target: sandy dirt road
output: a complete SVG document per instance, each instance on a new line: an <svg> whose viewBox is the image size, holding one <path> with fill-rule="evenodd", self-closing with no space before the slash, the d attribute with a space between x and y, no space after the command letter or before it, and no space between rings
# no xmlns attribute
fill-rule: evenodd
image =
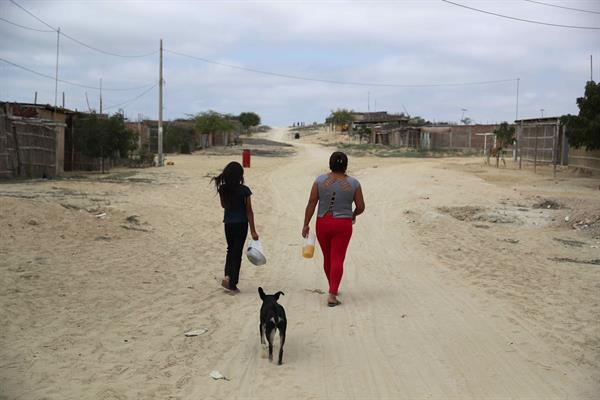
<svg viewBox="0 0 600 400"><path fill-rule="evenodd" d="M494 210L500 198L507 204L529 201L528 183L509 188L438 160L351 158L349 172L361 180L367 205L366 215L359 217L348 253L341 290L342 307L326 308L326 285L319 254L312 261L300 258L300 233L306 197L314 177L325 170L331 149L308 143L296 143L297 156L281 158L255 158L245 178L253 190L258 228L268 256L268 265L256 268L244 261L239 295L229 295L218 287L225 252L220 209L207 179L232 157L176 156L175 166L102 181L66 181L0 185L1 271L0 296L2 332L0 336L0 399L136 399L140 398L207 399L378 399L467 399L596 398L600 392L599 266L549 262L550 256L600 257L594 239L544 225L558 214L521 205L520 224L470 223L449 216L439 208L472 204ZM270 365L258 336L258 285L270 293L281 289L289 321L283 366ZM552 242L556 235L587 244L574 250ZM562 189L594 201L595 192L562 184ZM187 339L182 334L192 328L208 328L205 335ZM216 368L230 380L213 381L208 375ZM287 131L281 130L269 134L274 139L287 140ZM502 215L518 213L511 208Z"/></svg>

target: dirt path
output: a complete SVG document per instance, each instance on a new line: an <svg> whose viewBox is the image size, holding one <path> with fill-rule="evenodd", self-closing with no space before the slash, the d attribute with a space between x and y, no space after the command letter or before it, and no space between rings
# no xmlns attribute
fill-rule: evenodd
<svg viewBox="0 0 600 400"><path fill-rule="evenodd" d="M286 366L274 374L257 345L256 319L243 317L251 310L241 309L234 319L247 319L233 349L224 355L221 368L233 376L239 374L240 378L222 385L214 385L208 393L217 398L252 398L289 396L301 398L561 398L591 394L592 386L582 388L576 368L559 368L542 341L530 334L519 332L516 336L512 325L503 321L499 315L486 315L465 285L453 279L445 279L448 272L421 242L402 214L419 195L422 164L411 165L400 175L397 168L383 168L357 173L367 193L368 212L357 224L346 265L342 297L345 306L331 310L325 306L325 295L315 294L312 289L327 289L320 269L321 257L308 261L298 257L298 234L308 188L331 151L314 145L302 145L300 156L270 175L269 180L277 217L263 225L278 227L276 241L268 244L271 249L277 249L271 256L272 274L264 285L273 291L282 290L288 294L281 301L288 309L290 339L286 345ZM404 190L399 190L393 183L399 181ZM198 387L194 394L200 395L205 389ZM517 335L520 346L513 345Z"/></svg>
<svg viewBox="0 0 600 400"><path fill-rule="evenodd" d="M313 178L324 170L331 148L296 142L297 155L285 158L255 158L246 178L254 193L258 226L268 256L268 265L256 268L244 262L239 295L230 296L218 287L224 248L220 211L206 176L223 167L229 157L179 156L171 169L149 170L139 176L150 182L63 182L0 186L2 250L0 298L2 326L9 327L0 336L0 398L107 399L164 398L268 399L459 398L595 398L599 390L598 290L600 286L600 268L592 265L568 269L527 252L546 246L556 233L551 231L523 246L510 247L503 239L516 237L524 244L536 227L493 224L483 230L438 211L442 206L472 204L495 207L501 197L515 202L523 196L468 173L445 167L441 160L386 160L371 158L351 159L351 173L359 178L365 191L368 212L356 223L341 289L342 307L327 308L320 253L312 261L300 258L300 232L306 198ZM281 290L289 321L283 366L270 365L258 337L258 285L270 292ZM106 218L62 206L49 193L61 194L76 207L95 197ZM182 333L193 328L208 328L206 335L186 339ZM207 375L216 368L231 380L215 382ZM594 258L596 248L578 249L578 256ZM286 140L285 130L270 133L273 139ZM38 191L41 195L30 199L18 196ZM126 221L130 215L138 215L139 223ZM523 220L538 221L531 211ZM558 247L555 255L572 254Z"/></svg>

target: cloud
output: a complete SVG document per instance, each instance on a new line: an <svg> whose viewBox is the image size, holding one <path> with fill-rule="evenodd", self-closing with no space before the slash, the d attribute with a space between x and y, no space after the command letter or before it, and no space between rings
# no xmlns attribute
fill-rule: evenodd
<svg viewBox="0 0 600 400"><path fill-rule="evenodd" d="M576 113L575 98L581 96L585 82L589 77L589 54L595 54L600 64L600 54L596 31L569 30L511 21L463 9L438 1L279 1L172 1L167 3L155 1L62 1L44 2L20 0L21 4L52 25L88 44L117 54L142 54L158 50L159 39L163 37L165 48L226 63L281 73L332 80L403 84L481 81L521 77L520 116L535 116L542 107L554 114ZM212 108L224 112L257 111L269 124L282 125L297 121L322 121L331 109L346 107L365 110L369 106L396 112L405 110L436 120L458 120L463 107L476 121L497 121L514 119L516 102L516 82L472 87L430 88L393 88L354 86L292 80L217 66L165 53L165 117L174 118ZM158 54L141 58L122 58L103 55L61 37L59 77L95 87L101 77L105 88L127 88L158 82ZM46 74L54 75L56 34L27 31L0 21L0 56ZM525 2L481 1L462 0L465 4L504 14L562 24L600 26L597 16L552 8ZM40 101L53 103L55 82L0 64L0 99L30 101L37 89ZM97 107L98 91L59 84L59 92L66 91L67 107L87 109L86 92L93 107ZM0 3L0 17L41 30L46 27L7 1ZM156 90L126 106L127 115L135 118L139 112L154 119L157 115ZM140 91L104 92L104 104L115 104L134 98ZM572 0L571 7L592 8L598 3Z"/></svg>

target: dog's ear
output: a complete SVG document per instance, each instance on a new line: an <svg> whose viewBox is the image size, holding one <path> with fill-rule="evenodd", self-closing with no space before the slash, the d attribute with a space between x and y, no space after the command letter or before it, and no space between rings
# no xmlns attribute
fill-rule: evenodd
<svg viewBox="0 0 600 400"><path fill-rule="evenodd" d="M260 288L259 286L258 291L259 295L262 300L266 299L265 298L265 294L261 286Z"/></svg>
<svg viewBox="0 0 600 400"><path fill-rule="evenodd" d="M280 291L279 291L272 296L274 296L277 301L280 295L284 295L284 293Z"/></svg>

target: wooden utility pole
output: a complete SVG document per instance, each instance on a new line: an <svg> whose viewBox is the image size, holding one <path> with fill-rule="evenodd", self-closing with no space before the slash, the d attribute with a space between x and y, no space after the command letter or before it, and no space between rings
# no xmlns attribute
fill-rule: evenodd
<svg viewBox="0 0 600 400"><path fill-rule="evenodd" d="M515 121L518 120L519 102L519 92L520 78L517 78L516 95L516 112Z"/></svg>
<svg viewBox="0 0 600 400"><path fill-rule="evenodd" d="M34 100L34 104L38 104L37 103L38 92L36 90Z"/></svg>
<svg viewBox="0 0 600 400"><path fill-rule="evenodd" d="M57 35L56 54L56 59L55 80L55 100L54 105L56 109L57 106L57 98L58 78L58 72L59 52L59 48L60 30L60 26L57 31Z"/></svg>
<svg viewBox="0 0 600 400"><path fill-rule="evenodd" d="M99 114L101 115L103 111L103 107L102 90L102 78L100 78L99 85L100 94L99 103Z"/></svg>
<svg viewBox="0 0 600 400"><path fill-rule="evenodd" d="M159 110L158 123L158 165L163 167L163 129L162 125L163 115L163 43L161 38L160 40L160 52L159 75Z"/></svg>

